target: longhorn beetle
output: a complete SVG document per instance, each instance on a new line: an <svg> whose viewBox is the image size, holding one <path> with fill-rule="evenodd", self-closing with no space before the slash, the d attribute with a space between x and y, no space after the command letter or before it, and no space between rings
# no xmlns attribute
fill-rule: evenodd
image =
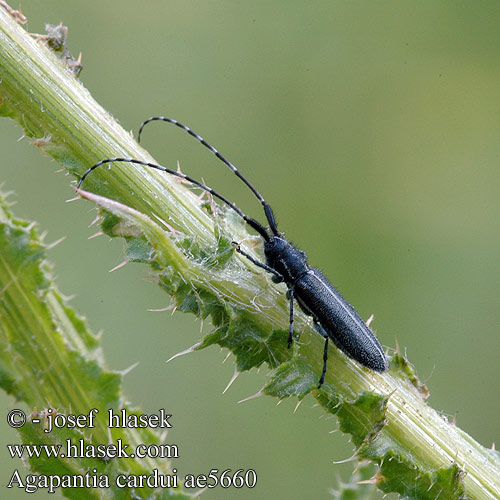
<svg viewBox="0 0 500 500"><path fill-rule="evenodd" d="M252 228L261 235L264 241L264 252L266 263L260 262L242 250L238 244L234 243L235 250L257 266L272 274L272 280L276 283L284 282L288 288L287 297L290 303L289 316L288 349L293 343L294 299L304 313L312 317L315 329L325 340L323 355L323 366L318 388L323 384L327 368L328 340L332 341L339 349L362 365L377 372L385 372L388 368L388 363L381 345L371 330L359 316L354 309L341 295L318 269L309 267L305 253L294 246L278 230L272 209L259 192L241 173L237 168L201 137L188 127L173 119L158 116L149 118L141 124L138 134L139 142L144 127L149 123L155 121L164 121L175 125L188 133L209 150L245 183L262 205L269 227L265 228L261 223L245 214L233 203L216 191L191 177L163 166L131 158L110 158L99 161L87 170L79 181L77 189L81 187L87 176L94 170L104 164L116 162L127 162L159 170L183 179L210 193L232 209Z"/></svg>

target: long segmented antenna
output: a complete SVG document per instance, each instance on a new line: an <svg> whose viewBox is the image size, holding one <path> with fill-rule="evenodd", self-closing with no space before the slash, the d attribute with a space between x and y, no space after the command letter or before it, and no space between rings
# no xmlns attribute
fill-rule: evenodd
<svg viewBox="0 0 500 500"><path fill-rule="evenodd" d="M255 187L246 179L236 167L221 154L218 151L218 150L207 142L200 136L187 126L173 119L162 116L156 116L146 119L141 125L138 132L138 142L140 142L142 131L147 124L156 121L162 121L173 124L185 131L213 153L216 157L232 170L234 174L242 180L257 198L262 205L271 230L275 236L279 234L273 212L270 206Z"/></svg>
<svg viewBox="0 0 500 500"><path fill-rule="evenodd" d="M259 222L243 213L236 205L208 186L185 174L175 171L163 166L140 160L129 158L108 158L98 162L91 167L84 173L77 186L79 190L87 176L98 167L104 164L116 162L127 162L152 168L186 180L211 194L223 202L236 212L240 217L263 237L267 242L270 238L266 230Z"/></svg>

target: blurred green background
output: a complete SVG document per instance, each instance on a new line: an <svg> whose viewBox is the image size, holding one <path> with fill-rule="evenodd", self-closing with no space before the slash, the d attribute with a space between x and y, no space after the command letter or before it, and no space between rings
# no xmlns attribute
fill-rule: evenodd
<svg viewBox="0 0 500 500"><path fill-rule="evenodd" d="M306 251L312 264L322 269L365 318L375 313L373 325L382 344L394 349L395 337L431 390L430 403L487 447L499 440L500 274L500 196L500 6L497 1L472 2L434 1L409 2L187 1L136 1L74 2L59 0L25 0L22 5L31 32L44 32L44 24L64 22L70 29L68 46L75 56L82 51L84 68L80 78L97 100L131 131L149 115L164 114L188 124L223 152L253 181L272 204L285 235ZM66 235L66 240L49 252L62 292L77 295L72 304L87 317L94 331L104 330L103 345L109 367L122 370L137 362L141 363L125 380L127 398L148 413L163 407L175 416L168 441L179 445L181 456L174 464L180 473L207 473L213 468L254 468L259 476L255 490L210 490L203 499L328 498L328 489L350 474L353 466L331 464L352 455L352 444L336 430L336 420L325 415L309 396L294 415L295 400L278 405L269 397L236 404L261 388L266 373L243 373L225 395L221 394L234 370L232 357L222 364L226 353L213 348L165 363L169 357L200 339L200 324L190 315L146 312L168 305L168 297L148 280L149 268L133 264L109 275L107 271L122 261L122 242L87 238L97 230L87 228L96 212L88 202L64 203L73 196L69 177L55 172L60 166L30 145L15 122L0 119L1 182L17 194L16 215L37 220L51 241ZM171 167L179 159L183 171L204 180L253 214L260 215L259 206L228 171L183 132L159 123L146 131L145 143L158 160ZM18 441L16 434L1 426L0 482L4 487L17 463L8 458L4 443ZM2 409L15 407L14 399L1 395ZM8 491L8 499L25 498L21 492Z"/></svg>

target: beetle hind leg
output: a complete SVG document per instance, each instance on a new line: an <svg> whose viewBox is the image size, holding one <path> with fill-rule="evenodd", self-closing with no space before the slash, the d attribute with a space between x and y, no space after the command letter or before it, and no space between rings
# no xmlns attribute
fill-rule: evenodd
<svg viewBox="0 0 500 500"><path fill-rule="evenodd" d="M323 385L327 369L328 349L328 344L329 338L328 334L320 324L314 319L314 327L319 334L324 338L325 338L325 342L323 356L323 366L321 376L318 385L318 390Z"/></svg>
<svg viewBox="0 0 500 500"><path fill-rule="evenodd" d="M288 348L290 348L293 342L293 334L294 312L294 304L293 306L294 298L294 289L293 287L289 287L289 288L286 295L290 302L290 311L289 322L288 343Z"/></svg>

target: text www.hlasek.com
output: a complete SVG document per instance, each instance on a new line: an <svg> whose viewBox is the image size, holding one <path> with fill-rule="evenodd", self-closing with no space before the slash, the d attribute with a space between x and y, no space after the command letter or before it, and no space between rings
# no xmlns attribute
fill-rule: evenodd
<svg viewBox="0 0 500 500"><path fill-rule="evenodd" d="M34 445L12 444L7 445L11 458L39 458L43 457L52 458L99 458L103 459L120 458L178 458L179 454L177 446L173 444L150 445L140 444L131 450L129 444L124 444L121 439L117 439L116 444L110 444L106 445L102 444L95 445L86 443L81 439L76 443L71 442L68 438L64 444L40 445Z"/></svg>

